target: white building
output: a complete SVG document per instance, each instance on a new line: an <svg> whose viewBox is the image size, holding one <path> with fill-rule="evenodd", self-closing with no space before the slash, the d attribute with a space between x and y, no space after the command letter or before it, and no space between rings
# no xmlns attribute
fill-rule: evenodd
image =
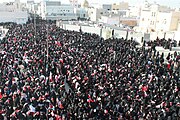
<svg viewBox="0 0 180 120"><path fill-rule="evenodd" d="M88 15L90 20L93 21L97 22L101 17L101 16L105 16L104 15L106 16L109 15L109 11L106 10L101 8L96 8L92 7L88 9Z"/></svg>
<svg viewBox="0 0 180 120"><path fill-rule="evenodd" d="M140 18L141 8L139 5L134 5L136 6L129 6L129 17L135 17Z"/></svg>
<svg viewBox="0 0 180 120"><path fill-rule="evenodd" d="M158 5L159 4L147 4L146 4L143 9L142 7L141 14L139 25L139 31L150 33L151 32L161 32L172 31L176 31L178 28L178 23L180 19L180 13L179 11L175 11L167 7Z"/></svg>
<svg viewBox="0 0 180 120"><path fill-rule="evenodd" d="M74 7L74 12L76 15L78 20L87 20L89 18L88 15L89 2L86 0L84 0L81 4L81 6L79 7Z"/></svg>
<svg viewBox="0 0 180 120"><path fill-rule="evenodd" d="M26 7L27 8L29 13L33 13L34 11L34 7L35 3L34 0L27 0Z"/></svg>
<svg viewBox="0 0 180 120"><path fill-rule="evenodd" d="M40 3L35 3L35 1L33 0L27 0L26 7L29 13L37 13L38 9L38 8L40 5Z"/></svg>
<svg viewBox="0 0 180 120"><path fill-rule="evenodd" d="M20 3L20 0L15 0L15 2L5 3L0 4L1 8L0 6L0 22L14 22L20 24L26 23L28 20L28 14L25 8L25 4Z"/></svg>
<svg viewBox="0 0 180 120"><path fill-rule="evenodd" d="M59 1L42 1L40 4L39 9L38 7L38 11L37 13L43 18L41 19L48 20L68 20L77 19L77 17L75 15L74 11L74 7L70 5L65 4L61 4L61 2Z"/></svg>
<svg viewBox="0 0 180 120"><path fill-rule="evenodd" d="M88 19L88 13L86 9L82 8L75 8L74 11L76 15L77 19L85 19L83 20Z"/></svg>

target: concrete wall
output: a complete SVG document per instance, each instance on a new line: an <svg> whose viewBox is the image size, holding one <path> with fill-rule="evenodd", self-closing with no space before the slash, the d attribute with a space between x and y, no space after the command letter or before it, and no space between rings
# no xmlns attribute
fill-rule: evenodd
<svg viewBox="0 0 180 120"><path fill-rule="evenodd" d="M121 37L126 38L127 31L126 33L126 31L118 30L114 30L114 37L119 38L123 38Z"/></svg>
<svg viewBox="0 0 180 120"><path fill-rule="evenodd" d="M0 12L0 22L14 22L20 24L26 23L28 20L28 13L24 11L17 11L15 12Z"/></svg>
<svg viewBox="0 0 180 120"><path fill-rule="evenodd" d="M105 29L106 28L102 29L102 37L105 39L112 38L112 29L107 28Z"/></svg>
<svg viewBox="0 0 180 120"><path fill-rule="evenodd" d="M0 26L0 32L1 36L0 34L0 40L2 40L5 36L9 29L6 29L2 27L4 26Z"/></svg>
<svg viewBox="0 0 180 120"><path fill-rule="evenodd" d="M57 23L56 25L61 28L67 30L76 31L80 32L79 31L81 27L82 32L93 33L94 33L104 38L105 39L111 38L112 36L112 29L106 28L95 27L87 26L72 25L68 24L59 24Z"/></svg>
<svg viewBox="0 0 180 120"><path fill-rule="evenodd" d="M180 31L179 31L175 32L175 34L174 39L178 41L180 41Z"/></svg>
<svg viewBox="0 0 180 120"><path fill-rule="evenodd" d="M157 14L159 15L157 15L156 28L155 27L156 31L163 31L161 32L165 31L169 31L170 29L171 22L172 16L172 15L173 14L169 13L164 12L166 13L162 12L158 12Z"/></svg>
<svg viewBox="0 0 180 120"><path fill-rule="evenodd" d="M113 29L109 27L103 28L102 29L99 27L83 26L81 26L81 30L84 32L90 33L94 33L97 34L105 39L112 38L112 31ZM165 36L165 39L171 38L169 39L174 39L178 41L180 40L180 32L166 32L166 35L165 34L165 32L151 32L150 35L150 40L152 41L157 39L157 37L160 39L164 38L164 34ZM141 43L142 39L143 36L144 38L144 34L140 32L128 31L128 39L131 39L131 37L138 42ZM80 26L78 25L62 24L58 24L57 22L57 26L64 29L69 30L79 31L80 30ZM114 37L117 38L122 38L122 36L125 40L127 34L127 30L114 29Z"/></svg>
<svg viewBox="0 0 180 120"><path fill-rule="evenodd" d="M165 39L175 39L176 41L175 37L176 33L174 32L165 32L167 33L163 32L151 32L150 35L150 40L156 40L157 37L160 39L164 38L164 34L165 35ZM177 36L176 38L178 38Z"/></svg>
<svg viewBox="0 0 180 120"><path fill-rule="evenodd" d="M142 37L144 37L144 34L136 32L129 32L128 39L131 39L131 37L136 41L140 43L141 43Z"/></svg>
<svg viewBox="0 0 180 120"><path fill-rule="evenodd" d="M81 30L84 32L90 33L94 33L100 35L100 28L99 27L95 27L85 26L81 26Z"/></svg>
<svg viewBox="0 0 180 120"><path fill-rule="evenodd" d="M68 30L74 31L72 30L76 31L79 31L80 30L80 26L76 25L63 24L63 29Z"/></svg>

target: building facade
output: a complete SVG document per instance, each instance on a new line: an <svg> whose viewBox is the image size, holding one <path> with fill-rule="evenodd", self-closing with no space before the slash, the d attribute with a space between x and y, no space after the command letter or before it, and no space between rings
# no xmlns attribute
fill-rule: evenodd
<svg viewBox="0 0 180 120"><path fill-rule="evenodd" d="M90 20L96 22L102 17L100 16L105 16L109 15L109 11L106 10L101 8L96 8L92 7L88 9L88 15Z"/></svg>
<svg viewBox="0 0 180 120"><path fill-rule="evenodd" d="M129 6L128 2L119 2L121 3L116 3L112 4L112 8L110 9L115 10L126 10L130 7Z"/></svg>
<svg viewBox="0 0 180 120"><path fill-rule="evenodd" d="M112 7L112 5L110 4L103 4L102 7L104 10L111 11Z"/></svg>
<svg viewBox="0 0 180 120"><path fill-rule="evenodd" d="M15 2L4 3L0 4L1 8L0 6L0 22L14 22L19 24L23 24L27 22L28 20L28 14L25 8L25 4L21 3L20 4L20 0L15 0Z"/></svg>
<svg viewBox="0 0 180 120"><path fill-rule="evenodd" d="M42 1L40 4L39 9L38 7L38 11L37 13L43 18L41 19L48 20L68 20L77 19L77 18L74 12L74 7L72 5L62 4L60 3L62 2L56 1Z"/></svg>
<svg viewBox="0 0 180 120"><path fill-rule="evenodd" d="M148 32L146 33L155 32L161 32L172 31L176 31L178 28L178 23L180 19L180 11L175 11L171 9L167 8L163 6L163 7L157 4L151 4L153 5L148 5L143 8L142 7L141 14L139 24L139 31Z"/></svg>
<svg viewBox="0 0 180 120"><path fill-rule="evenodd" d="M75 8L74 11L78 20L86 20L90 17L88 17L88 13L87 9L83 8Z"/></svg>

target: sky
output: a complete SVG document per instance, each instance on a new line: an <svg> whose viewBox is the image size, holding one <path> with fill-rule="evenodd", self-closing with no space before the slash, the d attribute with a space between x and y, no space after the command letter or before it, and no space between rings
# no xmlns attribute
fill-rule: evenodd
<svg viewBox="0 0 180 120"><path fill-rule="evenodd" d="M147 1L151 3L155 2L161 5L164 5L175 8L178 7L180 7L180 0L147 0ZM87 0L90 2L88 3L101 3L108 4L113 3L122 2L123 0ZM146 0L125 0L123 1L128 2L129 2L129 5L135 5L141 3L142 3ZM56 1L60 1L65 4L69 3L69 0L54 0ZM13 1L15 0L0 0L0 2L4 2ZM28 0L19 0L22 2L26 2ZM85 0L78 0L79 4L80 3ZM36 2L42 1L40 0L33 0Z"/></svg>

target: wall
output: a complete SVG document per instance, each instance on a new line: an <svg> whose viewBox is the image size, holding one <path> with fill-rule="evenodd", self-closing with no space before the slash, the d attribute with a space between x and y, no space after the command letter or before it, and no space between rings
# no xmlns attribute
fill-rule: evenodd
<svg viewBox="0 0 180 120"><path fill-rule="evenodd" d="M178 29L178 23L180 19L180 12L172 12L172 16L170 28L170 31L174 31Z"/></svg>
<svg viewBox="0 0 180 120"><path fill-rule="evenodd" d="M88 15L91 21L98 21L98 18L99 20L101 16L109 14L108 13L108 11L101 8L89 8L88 11Z"/></svg>
<svg viewBox="0 0 180 120"><path fill-rule="evenodd" d="M150 23L149 25L150 21L149 23L150 19L151 14L150 11L144 11L146 10L142 11L141 10L141 15L139 25L140 31L145 32L147 32L148 27L149 29Z"/></svg>
<svg viewBox="0 0 180 120"><path fill-rule="evenodd" d="M178 29L175 33L174 39L178 41L180 41L180 21L178 24Z"/></svg>
<svg viewBox="0 0 180 120"><path fill-rule="evenodd" d="M140 15L140 6L139 5L137 6L130 6L129 9L129 13L130 17L139 17Z"/></svg>
<svg viewBox="0 0 180 120"><path fill-rule="evenodd" d="M24 11L18 11L14 12L0 12L0 22L15 22L19 24L22 24L27 22L28 20L28 13Z"/></svg>
<svg viewBox="0 0 180 120"><path fill-rule="evenodd" d="M89 9L88 10L88 15L91 21L97 21L97 9L95 8L91 8Z"/></svg>
<svg viewBox="0 0 180 120"><path fill-rule="evenodd" d="M105 40L106 39L112 38L112 29L107 28L103 28L102 31L102 36Z"/></svg>
<svg viewBox="0 0 180 120"><path fill-rule="evenodd" d="M81 26L81 30L84 32L91 33L99 34L98 35L103 37L105 39L112 38L112 30L114 29L114 37L117 38L121 38L123 37L125 39L127 35L127 30L120 29L107 27L105 29L105 27L101 29L102 28L97 27L83 26ZM156 40L157 37L161 39L164 38L164 34L165 36L165 38L168 39L168 38L177 40L178 42L180 39L180 32L166 32L166 36L165 33L165 32L151 32L150 35L150 39L151 41ZM144 34L141 32L136 32L129 30L128 31L128 39L131 39L131 37L135 40L141 44L142 37L144 37ZM64 29L69 30L79 31L80 30L80 26L78 25L61 24L59 24L57 23L57 27L58 26ZM102 30L102 33L101 31Z"/></svg>
<svg viewBox="0 0 180 120"><path fill-rule="evenodd" d="M172 15L171 13L163 12L158 12L157 21L156 26L156 30L159 31L164 32L165 31L169 31L170 30L170 26Z"/></svg>
<svg viewBox="0 0 180 120"><path fill-rule="evenodd" d="M81 26L82 31L85 32L90 33L94 33L100 35L100 28L99 27L95 27L85 26Z"/></svg>
<svg viewBox="0 0 180 120"><path fill-rule="evenodd" d="M126 38L127 31L126 33L126 31L118 30L114 30L114 37L117 38L123 38L121 37Z"/></svg>
<svg viewBox="0 0 180 120"><path fill-rule="evenodd" d="M105 16L101 16L101 19L99 19L99 22L101 22L111 25L116 25L114 24L119 25L119 17L118 16L114 17L115 16L111 17Z"/></svg>
<svg viewBox="0 0 180 120"><path fill-rule="evenodd" d="M73 31L78 31L79 33L80 27L81 26L75 25L63 24L63 29L67 30L71 30L71 31L75 30Z"/></svg>
<svg viewBox="0 0 180 120"><path fill-rule="evenodd" d="M72 25L68 24L62 24L56 23L57 26L61 28L66 30L77 31L78 31L79 33L80 27L82 31L85 32L90 33L94 33L104 38L105 39L111 38L112 36L112 29L108 28L93 27L87 26Z"/></svg>
<svg viewBox="0 0 180 120"><path fill-rule="evenodd" d="M128 38L129 39L131 39L131 37L136 41L140 43L141 43L142 39L143 36L144 38L144 34L136 32L133 32L129 31Z"/></svg>
<svg viewBox="0 0 180 120"><path fill-rule="evenodd" d="M141 15L139 25L141 31L144 32L148 32L148 33L154 30L154 31L161 32L175 30L174 28L175 28L177 28L177 24L178 16L180 16L179 14L175 13L171 14L173 13L170 11L163 11L163 12L158 10L156 5L152 6L150 9L146 10L142 10L141 12ZM172 26L173 28L171 28L169 27Z"/></svg>
<svg viewBox="0 0 180 120"><path fill-rule="evenodd" d="M1 32L0 40L2 40L5 36L8 31L9 30L2 27L4 26L0 26L0 34Z"/></svg>

